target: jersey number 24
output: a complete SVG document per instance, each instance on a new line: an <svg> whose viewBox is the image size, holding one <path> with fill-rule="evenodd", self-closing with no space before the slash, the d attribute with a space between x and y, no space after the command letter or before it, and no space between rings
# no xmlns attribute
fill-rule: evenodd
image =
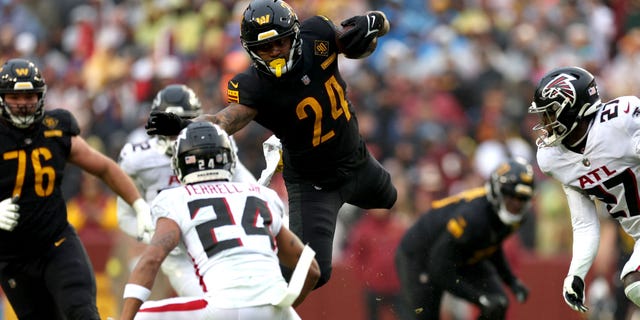
<svg viewBox="0 0 640 320"><path fill-rule="evenodd" d="M230 211L227 201L223 198L206 198L192 201L188 203L189 210L192 217L197 213L199 209L210 206L212 207L217 217L213 219L196 226L196 230L208 257L210 257L224 250L244 245L240 237L230 239L218 240L216 236L215 229L221 227L233 225L238 225ZM276 244L269 228L273 221L272 215L267 205L263 200L256 197L247 197L247 199L240 223L246 235L262 235L268 237L271 245L271 248L275 250ZM259 217L262 217L262 222L259 226Z"/></svg>

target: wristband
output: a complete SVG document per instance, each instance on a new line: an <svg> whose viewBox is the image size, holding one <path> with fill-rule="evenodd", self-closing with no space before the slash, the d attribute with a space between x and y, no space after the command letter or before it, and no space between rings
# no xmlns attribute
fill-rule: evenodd
<svg viewBox="0 0 640 320"><path fill-rule="evenodd" d="M130 283L125 285L123 296L124 299L129 298L134 298L142 301L143 303L148 298L151 292L149 289L143 286L136 284L132 284Z"/></svg>

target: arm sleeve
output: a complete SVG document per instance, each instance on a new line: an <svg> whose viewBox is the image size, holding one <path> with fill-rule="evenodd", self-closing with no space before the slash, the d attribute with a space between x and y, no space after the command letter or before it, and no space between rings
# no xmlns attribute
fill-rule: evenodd
<svg viewBox="0 0 640 320"><path fill-rule="evenodd" d="M573 235L572 258L568 273L568 275L575 275L584 280L594 260L598 250L600 234L600 229L598 217L594 202L586 196L574 189L566 186L562 186L567 196L567 200L571 214L571 221L573 229Z"/></svg>
<svg viewBox="0 0 640 320"><path fill-rule="evenodd" d="M490 259L494 266L498 274L504 283L510 286L516 281L516 277L513 272L504 254L502 247L500 246L496 252L492 255Z"/></svg>

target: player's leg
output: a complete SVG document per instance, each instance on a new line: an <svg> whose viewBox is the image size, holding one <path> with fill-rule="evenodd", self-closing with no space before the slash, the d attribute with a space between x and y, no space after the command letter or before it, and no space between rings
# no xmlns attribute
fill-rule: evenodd
<svg viewBox="0 0 640 320"><path fill-rule="evenodd" d="M368 160L354 172L354 176L341 190L346 202L364 209L381 208L389 209L395 204L397 197L397 191L392 183L390 175L386 170L376 159L369 155Z"/></svg>
<svg viewBox="0 0 640 320"><path fill-rule="evenodd" d="M19 263L0 263L0 282L3 290L14 312L19 319L35 320L40 319L62 319L62 315L59 312L52 297L45 286L41 278L33 276L31 272L24 268L28 268L34 271L39 271L36 265L41 265L38 259L29 262Z"/></svg>
<svg viewBox="0 0 640 320"><path fill-rule="evenodd" d="M621 272L620 277L623 283L624 288L624 292L627 298L637 306L640 306L640 272L636 271L640 269L640 241L636 241L634 245L633 251L629 259L625 264Z"/></svg>
<svg viewBox="0 0 640 320"><path fill-rule="evenodd" d="M327 283L331 275L332 269L332 262L333 240L338 212L343 203L343 201L338 191L332 191L318 190L309 184L286 183L289 201L289 223L290 229L316 252L315 258L319 265L321 272L321 277L317 283L316 289Z"/></svg>
<svg viewBox="0 0 640 320"><path fill-rule="evenodd" d="M508 297L503 288L502 280L493 267L486 260L473 266L461 270L459 276L474 287L485 295L487 304L478 305L481 313L478 318L480 320L496 320L505 319L509 303ZM469 297L461 297L473 303L477 303L475 297L472 302Z"/></svg>
<svg viewBox="0 0 640 320"><path fill-rule="evenodd" d="M406 313L411 315L411 319L440 319L440 307L443 294L443 290L437 287L430 279L425 266L421 265L421 262L408 256L399 248L396 253L395 260L396 267L401 286L401 294L405 307L409 309Z"/></svg>
<svg viewBox="0 0 640 320"><path fill-rule="evenodd" d="M288 320L299 320L301 319L292 307L282 308L271 305L265 305L261 306L257 306L232 309L214 309L213 312L214 316L207 319L218 320L234 319L239 320L271 320L275 319Z"/></svg>
<svg viewBox="0 0 640 320"><path fill-rule="evenodd" d="M70 226L58 239L57 246L51 243L51 248L47 253L45 258L48 262L44 271L44 282L54 298L59 308L68 319L85 319L89 320L93 319L98 320L100 319L96 304L96 286L94 273L88 256L79 238L74 230Z"/></svg>
<svg viewBox="0 0 640 320"><path fill-rule="evenodd" d="M624 286L624 291L627 298L637 306L640 306L640 272L636 271L633 271L626 274L622 279Z"/></svg>
<svg viewBox="0 0 640 320"><path fill-rule="evenodd" d="M151 301L147 301L143 303L135 318L137 320L184 320L207 319L216 319L214 316L213 309L205 298L201 297L176 297L161 300Z"/></svg>

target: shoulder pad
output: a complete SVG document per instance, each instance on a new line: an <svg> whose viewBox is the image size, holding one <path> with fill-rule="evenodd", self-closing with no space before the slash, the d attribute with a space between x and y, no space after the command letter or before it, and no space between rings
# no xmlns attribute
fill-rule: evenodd
<svg viewBox="0 0 640 320"><path fill-rule="evenodd" d="M145 141L134 143L126 143L121 150L118 158L118 162L121 168L129 175L133 175L142 170L155 167L170 165L170 158L165 154L158 152L158 150L155 146L155 139L150 139Z"/></svg>
<svg viewBox="0 0 640 320"><path fill-rule="evenodd" d="M62 109L53 109L55 110L46 111L42 122L46 130L60 130L69 135L74 136L80 134L80 129L78 125L77 121L73 115L68 110Z"/></svg>

